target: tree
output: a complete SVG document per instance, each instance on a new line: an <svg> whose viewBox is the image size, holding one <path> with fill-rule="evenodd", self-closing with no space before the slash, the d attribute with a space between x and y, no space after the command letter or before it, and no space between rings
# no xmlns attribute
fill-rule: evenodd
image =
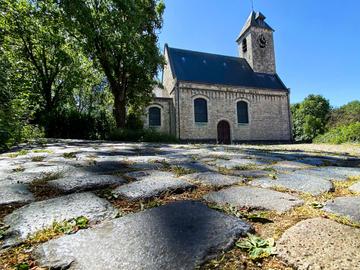
<svg viewBox="0 0 360 270"><path fill-rule="evenodd" d="M334 128L339 126L348 125L352 123L360 122L360 101L356 100L355 101L349 102L349 103L331 111L328 126L329 129Z"/></svg>
<svg viewBox="0 0 360 270"><path fill-rule="evenodd" d="M36 1L20 0L3 0L0 7L1 17L0 26L4 31L4 40L2 47L7 57L15 69L22 70L30 80L33 93L39 95L36 98L41 105L42 112L50 112L55 108L71 94L72 89L82 83L78 78L87 59L88 58L80 57L81 51L66 33L57 5L54 4L52 0L40 0Z"/></svg>
<svg viewBox="0 0 360 270"><path fill-rule="evenodd" d="M80 41L91 59L95 59L106 75L114 100L114 114L117 127L121 128L125 127L126 111L126 106L137 104L150 99L153 86L156 84L155 77L159 68L163 62L163 58L157 44L158 39L157 32L162 26L162 16L164 9L164 3L155 0L58 0L61 6L69 28L74 36Z"/></svg>
<svg viewBox="0 0 360 270"><path fill-rule="evenodd" d="M330 105L328 100L323 97L319 95L310 95L305 98L303 102L291 105L291 109L293 121L293 132L295 141L305 141L309 142L313 140L316 136L325 132L325 128L327 123L330 110Z"/></svg>

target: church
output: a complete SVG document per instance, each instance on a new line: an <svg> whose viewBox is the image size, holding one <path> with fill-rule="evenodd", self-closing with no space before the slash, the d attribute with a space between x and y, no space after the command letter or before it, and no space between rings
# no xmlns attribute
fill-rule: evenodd
<svg viewBox="0 0 360 270"><path fill-rule="evenodd" d="M291 120L289 96L290 92L276 72L274 42L273 35L274 31L265 21L266 17L262 13L252 11L236 40L238 47L239 57L227 56L175 48L165 45L164 52L166 63L163 70L162 87L154 89L154 99L146 109L144 116L144 128L153 128L161 132L175 135L180 141L189 142L202 142L226 144L246 142L277 142L291 141Z"/></svg>

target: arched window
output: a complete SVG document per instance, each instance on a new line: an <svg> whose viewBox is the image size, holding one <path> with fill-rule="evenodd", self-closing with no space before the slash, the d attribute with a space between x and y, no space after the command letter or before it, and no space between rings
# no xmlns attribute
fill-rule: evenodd
<svg viewBox="0 0 360 270"><path fill-rule="evenodd" d="M237 113L238 123L241 124L247 124L249 123L248 108L248 103L244 101L241 101L237 102Z"/></svg>
<svg viewBox="0 0 360 270"><path fill-rule="evenodd" d="M150 107L149 110L149 126L152 127L161 126L161 109L157 107Z"/></svg>
<svg viewBox="0 0 360 270"><path fill-rule="evenodd" d="M247 38L243 39L242 44L242 50L244 53L247 52L247 39L245 39Z"/></svg>
<svg viewBox="0 0 360 270"><path fill-rule="evenodd" d="M204 123L208 122L207 103L208 102L204 99L202 98L198 98L194 100L194 104L195 122L198 123Z"/></svg>

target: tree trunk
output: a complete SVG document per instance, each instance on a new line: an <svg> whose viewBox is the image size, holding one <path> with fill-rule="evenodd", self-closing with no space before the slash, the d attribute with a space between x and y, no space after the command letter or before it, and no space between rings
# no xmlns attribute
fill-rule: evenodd
<svg viewBox="0 0 360 270"><path fill-rule="evenodd" d="M116 91L114 94L114 109L113 111L116 123L116 127L119 128L123 128L125 127L126 117L126 103L125 98L122 97L121 93L118 92L120 91Z"/></svg>

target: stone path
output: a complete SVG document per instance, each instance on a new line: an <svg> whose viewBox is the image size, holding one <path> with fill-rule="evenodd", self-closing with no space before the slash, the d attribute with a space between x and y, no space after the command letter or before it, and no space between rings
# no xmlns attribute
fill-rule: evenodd
<svg viewBox="0 0 360 270"><path fill-rule="evenodd" d="M360 158L348 153L328 152L320 153L318 145L315 151L286 150L295 146L258 146L170 145L139 143L94 142L77 140L53 140L40 147L30 146L18 152L0 154L0 246L11 248L0 253L0 262L6 270L17 268L14 262L31 254L31 265L75 270L86 269L213 269L211 265L218 265L218 269L243 269L245 264L251 269L348 269L359 269L360 207ZM16 251L19 256L10 260L4 255L13 252L12 246L22 242L32 235L52 227L54 222L62 222L85 215L90 221L90 226L72 235L66 235L41 243L33 243ZM264 261L252 262L244 251L239 251L234 242L245 236L249 231L264 238L275 237L278 254ZM263 215L274 222L266 224L257 223L248 216ZM238 218L237 210L250 214Z"/></svg>

